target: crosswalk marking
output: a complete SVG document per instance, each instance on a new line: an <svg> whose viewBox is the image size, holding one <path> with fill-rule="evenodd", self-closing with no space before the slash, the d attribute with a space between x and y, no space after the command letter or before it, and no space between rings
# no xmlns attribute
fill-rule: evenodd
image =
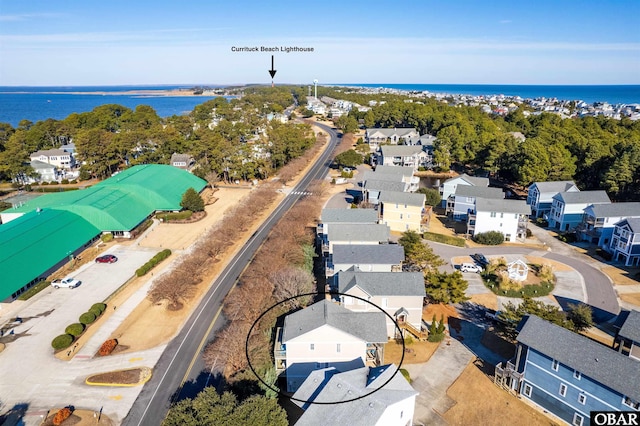
<svg viewBox="0 0 640 426"><path fill-rule="evenodd" d="M298 195L314 195L314 193L313 192L301 191L293 191L289 194Z"/></svg>

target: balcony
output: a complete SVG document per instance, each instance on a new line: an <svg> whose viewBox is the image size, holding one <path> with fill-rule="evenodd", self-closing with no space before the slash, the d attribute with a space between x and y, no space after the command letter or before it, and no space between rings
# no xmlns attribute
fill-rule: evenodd
<svg viewBox="0 0 640 426"><path fill-rule="evenodd" d="M277 327L274 345L274 361L276 373L280 373L286 369L286 349L282 341L282 334L283 332L282 327Z"/></svg>

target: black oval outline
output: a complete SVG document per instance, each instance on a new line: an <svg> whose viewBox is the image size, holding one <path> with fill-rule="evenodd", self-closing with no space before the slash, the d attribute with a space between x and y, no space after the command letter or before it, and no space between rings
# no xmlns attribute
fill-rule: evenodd
<svg viewBox="0 0 640 426"><path fill-rule="evenodd" d="M285 398L295 401L307 404L328 405L332 405L352 402L369 396L373 394L386 386L399 372L404 360L406 346L403 337L402 342L402 354L400 362L394 374L378 388L366 394L353 399L331 402L316 402L295 398L292 396L288 396L278 389L275 389L265 382L257 373L251 363L248 351L249 339L254 326L270 311L279 305L293 299L306 296L331 295L343 295L361 300L374 306L390 318L395 325L396 330L402 337L402 331L393 317L377 305L367 300L360 297L338 292L324 292L322 293L306 293L286 298L276 303L263 312L254 322L249 329L245 343L245 354L249 367L258 380L268 388Z"/></svg>

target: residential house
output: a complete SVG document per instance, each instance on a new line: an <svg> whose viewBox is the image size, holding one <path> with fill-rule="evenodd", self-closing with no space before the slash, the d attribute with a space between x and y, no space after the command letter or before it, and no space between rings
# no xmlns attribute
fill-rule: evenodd
<svg viewBox="0 0 640 426"><path fill-rule="evenodd" d="M50 164L60 169L69 169L74 167L75 163L72 156L69 152L59 149L51 149L47 150L40 150L35 152L30 155L30 160L32 161L37 160L46 163Z"/></svg>
<svg viewBox="0 0 640 426"><path fill-rule="evenodd" d="M624 219L614 225L614 229L610 245L609 250L613 255L612 257L615 261L624 262L625 266L640 266L640 218L631 218L629 219Z"/></svg>
<svg viewBox="0 0 640 426"><path fill-rule="evenodd" d="M328 230L331 224L378 224L378 213L373 209L365 209L337 208L331 209L327 208L322 210L321 215L320 222L317 227L317 234L321 236L328 233Z"/></svg>
<svg viewBox="0 0 640 426"><path fill-rule="evenodd" d="M381 193L379 200L380 202L379 213L381 223L388 225L392 231L403 232L410 230L418 232L422 232L423 216L426 198L424 194L389 191L385 191Z"/></svg>
<svg viewBox="0 0 640 426"><path fill-rule="evenodd" d="M576 192L560 192L552 197L553 200L549 217L549 226L562 231L570 231L575 229L582 221L585 208L590 205L601 204L607 204L611 202L605 191L580 191Z"/></svg>
<svg viewBox="0 0 640 426"><path fill-rule="evenodd" d="M498 231L503 233L506 241L515 242L517 238L526 238L526 232L530 207L525 200L492 199L476 198L475 210L468 215L467 226L467 232L471 235L492 231Z"/></svg>
<svg viewBox="0 0 640 426"><path fill-rule="evenodd" d="M497 199L504 199L505 194L501 188L496 188L477 186L461 185L457 186L454 194L450 195L447 201L446 212L447 215L458 221L466 221L469 212L475 210L475 202L476 198Z"/></svg>
<svg viewBox="0 0 640 426"><path fill-rule="evenodd" d="M415 128L371 128L365 130L365 142L369 145L372 152L377 150L380 145L388 143L394 145L401 144L407 140L419 139L420 135Z"/></svg>
<svg viewBox="0 0 640 426"><path fill-rule="evenodd" d="M516 355L513 360L496 367L495 382L517 392L521 396L570 424L578 426L588 425L591 411L627 411L640 409L640 363L600 343L532 315L525 318L517 339Z"/></svg>
<svg viewBox="0 0 640 426"><path fill-rule="evenodd" d="M549 215L553 201L553 197L560 192L579 192L579 190L573 181L554 181L550 182L535 182L528 187L527 202L531 207L531 216L534 218L545 218Z"/></svg>
<svg viewBox="0 0 640 426"><path fill-rule="evenodd" d="M357 224L335 223L330 226L327 232L322 235L322 251L325 256L332 254L334 245L354 244L359 245L375 245L389 242L390 228L384 224Z"/></svg>
<svg viewBox="0 0 640 426"><path fill-rule="evenodd" d="M450 195L455 194L456 189L459 185L464 186L469 186L488 187L489 183L489 179L484 177L474 177L464 174L445 180L440 186L439 190L442 200L441 207L445 208L448 199Z"/></svg>
<svg viewBox="0 0 640 426"><path fill-rule="evenodd" d="M616 336L615 342L618 346L618 351L636 360L640 360L640 313L636 310L629 311L627 316Z"/></svg>
<svg viewBox="0 0 640 426"><path fill-rule="evenodd" d="M386 312L387 335L390 339L398 335L396 327L396 321L404 336L405 329L418 338L422 338L422 311L425 294L424 275L420 272L365 272L349 270L338 272L337 277L338 292L342 306L355 312L375 312L381 309Z"/></svg>
<svg viewBox="0 0 640 426"><path fill-rule="evenodd" d="M305 411L296 422L296 426L348 425L353 426L412 426L417 393L393 363L379 367L364 367L340 373L334 368L313 371L293 396L292 401Z"/></svg>
<svg viewBox="0 0 640 426"><path fill-rule="evenodd" d="M339 272L351 269L356 269L365 272L398 272L402 270L402 263L405 257L404 249L401 245L395 244L363 245L335 245L333 248L333 253L326 258L326 277L329 279Z"/></svg>
<svg viewBox="0 0 640 426"><path fill-rule="evenodd" d="M195 160L189 154L185 154L173 153L170 160L170 165L184 170L188 170L195 162Z"/></svg>
<svg viewBox="0 0 640 426"><path fill-rule="evenodd" d="M578 235L582 240L590 242L597 245L602 248L608 249L612 236L615 224L626 218L640 218L640 202L620 202L622 203L599 204L594 204L587 206L584 210L582 221L576 228Z"/></svg>
<svg viewBox="0 0 640 426"><path fill-rule="evenodd" d="M427 167L429 164L429 155L424 151L422 146L418 145L384 145L379 148L379 152L376 163L379 165L390 166L396 166L411 167L415 171L417 171L419 167Z"/></svg>
<svg viewBox="0 0 640 426"><path fill-rule="evenodd" d="M29 182L32 183L37 181L44 182L49 182L56 181L59 175L55 166L51 164L37 160L31 160L30 165L38 175L38 179L33 179Z"/></svg>
<svg viewBox="0 0 640 426"><path fill-rule="evenodd" d="M419 187L420 178L416 176L413 176L414 171L412 167L391 166L379 165L375 169L375 176L379 178L384 175L392 175L396 178L400 178L401 181L409 185L407 191L411 192L415 192Z"/></svg>
<svg viewBox="0 0 640 426"><path fill-rule="evenodd" d="M313 370L334 367L341 372L366 365L380 366L383 361L383 346L388 341L387 337L384 312L353 312L332 301L325 299L286 316L282 329L276 329L275 357L276 371L285 373L288 392L295 392Z"/></svg>
<svg viewBox="0 0 640 426"><path fill-rule="evenodd" d="M375 172L365 172L365 178L362 182L363 201L367 202L377 207L379 203L380 194L387 191L402 192L406 192L409 186L409 185L399 180L393 180L397 178L395 175L379 175L383 178L389 178L392 180L379 180L367 178L368 174L375 175Z"/></svg>

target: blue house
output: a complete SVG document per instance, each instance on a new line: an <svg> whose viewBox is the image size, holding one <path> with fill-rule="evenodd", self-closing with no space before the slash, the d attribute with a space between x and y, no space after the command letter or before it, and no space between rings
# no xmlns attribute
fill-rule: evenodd
<svg viewBox="0 0 640 426"><path fill-rule="evenodd" d="M548 220L550 227L563 231L569 231L574 230L582 222L585 208L590 205L603 204L609 204L611 202L605 191L595 190L597 191L563 192L559 193L552 197L552 204Z"/></svg>
<svg viewBox="0 0 640 426"><path fill-rule="evenodd" d="M546 218L550 212L553 200L553 196L561 192L579 192L579 190L573 181L552 181L550 182L534 182L528 189L527 202L531 207L531 216L534 218Z"/></svg>
<svg viewBox="0 0 640 426"><path fill-rule="evenodd" d="M499 365L496 369L496 382L517 392L522 397L527 399L570 424L577 426L589 425L590 411L638 411L640 407L640 366L639 362L610 348L578 334L534 316L524 318L518 337L515 358L504 365Z"/></svg>

